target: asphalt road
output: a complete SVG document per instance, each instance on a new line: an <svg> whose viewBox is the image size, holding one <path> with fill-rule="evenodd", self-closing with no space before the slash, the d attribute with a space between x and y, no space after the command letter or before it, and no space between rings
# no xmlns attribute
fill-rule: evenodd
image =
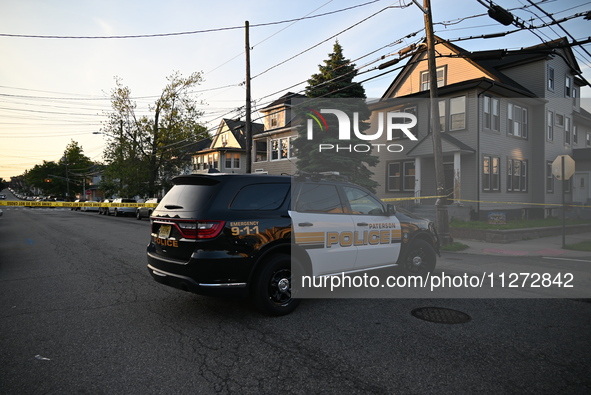
<svg viewBox="0 0 591 395"><path fill-rule="evenodd" d="M306 299L290 316L272 318L260 315L246 300L207 298L157 285L147 273L145 253L149 229L149 222L59 209L5 209L0 222L0 394L204 394L215 393L290 394L337 393L341 394L510 393L591 393L591 304L589 300L555 299ZM413 309L427 306L444 307L462 311L472 318L465 324L440 324L419 320L410 314ZM484 263L500 260L496 258L448 254L441 259L441 268L456 269L471 258ZM524 258L505 258L504 264L535 264Z"/></svg>

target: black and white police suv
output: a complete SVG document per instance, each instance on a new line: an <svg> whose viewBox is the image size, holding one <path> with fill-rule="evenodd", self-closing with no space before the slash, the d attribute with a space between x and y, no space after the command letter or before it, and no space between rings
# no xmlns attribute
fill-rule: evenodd
<svg viewBox="0 0 591 395"><path fill-rule="evenodd" d="M250 296L256 307L267 314L280 315L291 313L297 306L300 300L292 295L292 265L307 274L315 276L337 275L396 266L405 274L423 275L434 270L440 243L431 221L414 217L408 213L397 212L393 206L385 204L366 189L338 178L321 176L278 176L247 174L205 174L180 176L173 179L174 185L151 215L151 239L147 249L148 267L150 273L157 282L187 291L205 295L231 295Z"/></svg>

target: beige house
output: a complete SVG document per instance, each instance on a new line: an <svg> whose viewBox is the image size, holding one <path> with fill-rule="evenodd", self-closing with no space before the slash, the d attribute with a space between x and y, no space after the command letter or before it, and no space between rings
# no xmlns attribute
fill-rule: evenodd
<svg viewBox="0 0 591 395"><path fill-rule="evenodd" d="M198 150L191 158L192 164L192 173L196 174L217 171L224 173L244 173L246 169L245 163L246 155L245 122L239 120L223 119L220 124L215 134L211 140L204 140L202 149ZM252 123L251 129L254 137L263 131L263 125L258 123Z"/></svg>

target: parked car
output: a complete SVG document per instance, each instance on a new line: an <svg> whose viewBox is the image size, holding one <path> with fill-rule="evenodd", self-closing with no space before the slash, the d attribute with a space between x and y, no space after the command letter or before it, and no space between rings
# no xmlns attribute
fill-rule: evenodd
<svg viewBox="0 0 591 395"><path fill-rule="evenodd" d="M97 206L97 207L86 206L81 208L81 211L88 212L97 212L101 209ZM89 200L88 203L100 203L101 201L97 199L98 200L91 201L93 200Z"/></svg>
<svg viewBox="0 0 591 395"><path fill-rule="evenodd" d="M141 220L143 218L149 218L154 210L156 208L154 207L138 207L136 211L136 218L137 220ZM161 199L162 198L149 198L151 199L147 199L144 203L148 204L151 203L156 203L156 204L160 203Z"/></svg>
<svg viewBox="0 0 591 395"><path fill-rule="evenodd" d="M74 203L85 202L88 200L84 199L76 199L74 202ZM71 211L79 211L82 209L79 207L71 207Z"/></svg>
<svg viewBox="0 0 591 395"><path fill-rule="evenodd" d="M117 216L124 215L122 216L131 215L135 215L136 209L136 207L108 207L107 215L112 215ZM112 203L137 203L135 199L119 198L115 199L114 199Z"/></svg>
<svg viewBox="0 0 591 395"><path fill-rule="evenodd" d="M100 207L98 211L98 214L101 215L108 215L108 207ZM112 199L105 199L101 202L104 203L111 203L112 201Z"/></svg>

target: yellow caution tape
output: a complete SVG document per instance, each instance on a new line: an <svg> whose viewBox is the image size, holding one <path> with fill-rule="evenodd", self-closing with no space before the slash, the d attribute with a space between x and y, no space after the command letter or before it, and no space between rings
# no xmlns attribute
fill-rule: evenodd
<svg viewBox="0 0 591 395"><path fill-rule="evenodd" d="M494 204L522 205L541 206L548 206L561 207L564 205L561 203L536 203L518 202L496 201L469 200L467 199L457 199L449 198L449 200L453 200L453 202L485 203ZM416 197L394 198L386 198L381 200L385 202L394 201L408 201L422 199L427 199L442 198L446 196L428 196L426 197ZM568 207L591 208L591 205L578 205L567 203L563 204Z"/></svg>
<svg viewBox="0 0 591 395"><path fill-rule="evenodd" d="M92 202L62 202L40 201L12 201L0 200L0 206L33 207L67 207L71 208L86 207L98 207L102 208L109 207L156 207L158 203L114 203ZM497 204L518 205L563 207L562 203L540 203L488 201L461 199L449 199L458 202ZM433 199L447 197L445 196L426 196L422 197L387 198L380 199L385 202L400 201L407 201L425 199ZM566 207L591 208L591 205L576 205L565 202Z"/></svg>
<svg viewBox="0 0 591 395"><path fill-rule="evenodd" d="M461 199L453 199L454 201L463 202L483 203L502 204L517 204L522 205L545 206L552 206L561 207L564 205L561 203L537 203L515 202L508 202L486 201L471 200ZM565 203L564 206L571 207L591 208L591 206L587 205L576 205L569 203Z"/></svg>
<svg viewBox="0 0 591 395"><path fill-rule="evenodd" d="M98 207L102 208L107 207L156 207L158 203L113 203L91 202L62 202L40 201L10 201L0 200L0 206L34 207L67 207L71 208L86 207Z"/></svg>
<svg viewBox="0 0 591 395"><path fill-rule="evenodd" d="M432 196L416 197L396 198L388 198L380 199L385 202L394 201L406 201L413 200L426 199L441 198L445 197L445 195L443 196Z"/></svg>

